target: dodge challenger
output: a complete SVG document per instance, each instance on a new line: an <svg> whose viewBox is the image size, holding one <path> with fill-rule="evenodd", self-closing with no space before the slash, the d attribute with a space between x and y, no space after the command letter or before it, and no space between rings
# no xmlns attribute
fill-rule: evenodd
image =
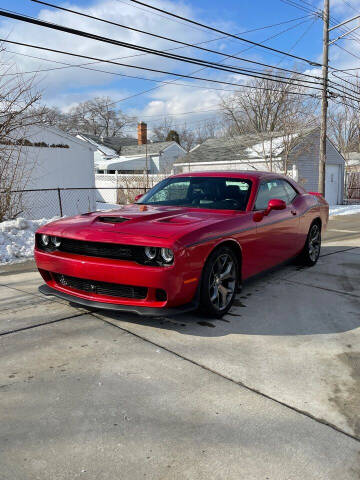
<svg viewBox="0 0 360 480"><path fill-rule="evenodd" d="M244 172L206 172L175 175L163 180L133 203L110 211L96 211L58 220L41 227L35 235L35 258L40 274L46 283L39 288L43 294L56 296L81 305L113 310L134 312L143 315L165 315L199 309L214 317L221 317L231 308L236 294L244 280L294 257L300 258L304 265L312 266L318 261L321 245L321 235L328 222L328 204L321 195L307 192L290 178L273 173Z"/></svg>

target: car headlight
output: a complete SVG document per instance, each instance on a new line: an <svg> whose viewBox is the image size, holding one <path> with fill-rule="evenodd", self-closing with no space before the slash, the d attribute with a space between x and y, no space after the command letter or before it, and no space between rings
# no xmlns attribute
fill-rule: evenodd
<svg viewBox="0 0 360 480"><path fill-rule="evenodd" d="M57 248L59 248L61 245L61 239L57 237L52 237L52 240L51 238L53 245Z"/></svg>
<svg viewBox="0 0 360 480"><path fill-rule="evenodd" d="M174 254L172 250L167 248L161 248L161 257L164 261L165 263L169 263L173 262L174 258Z"/></svg>
<svg viewBox="0 0 360 480"><path fill-rule="evenodd" d="M154 260L156 258L158 251L159 250L155 247L145 247L145 253L146 257L150 260Z"/></svg>
<svg viewBox="0 0 360 480"><path fill-rule="evenodd" d="M50 241L50 237L48 235L44 234L42 234L41 237L41 241L44 246L48 246Z"/></svg>

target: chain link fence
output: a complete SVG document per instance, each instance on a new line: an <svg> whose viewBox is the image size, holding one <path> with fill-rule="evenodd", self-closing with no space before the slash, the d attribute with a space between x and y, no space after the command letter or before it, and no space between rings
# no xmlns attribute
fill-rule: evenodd
<svg viewBox="0 0 360 480"><path fill-rule="evenodd" d="M142 186L110 187L105 186L97 187L90 187L35 189L0 191L0 221L9 220L20 217L37 220L35 219L69 216L104 209L108 209L117 205L125 205L133 202L136 196L144 194L151 186L147 187ZM347 175L347 180L345 186L345 197L343 203L347 205L360 204L360 171L355 174Z"/></svg>
<svg viewBox="0 0 360 480"><path fill-rule="evenodd" d="M0 191L0 221L9 220L21 217L29 219L36 219L68 216L85 213L118 205L122 205L132 203L137 195L144 194L148 189L144 187L129 187L125 188L109 187L103 187L100 189L93 187L79 187L73 188L35 189Z"/></svg>

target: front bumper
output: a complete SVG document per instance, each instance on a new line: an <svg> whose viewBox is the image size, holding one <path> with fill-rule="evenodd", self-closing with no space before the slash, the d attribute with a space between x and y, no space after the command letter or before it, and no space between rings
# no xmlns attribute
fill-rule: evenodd
<svg viewBox="0 0 360 480"><path fill-rule="evenodd" d="M198 303L199 305L197 295L193 301L187 304L171 308L162 307L158 308L154 307L146 307L133 305L115 304L107 303L85 299L56 290L44 284L39 287L39 292L47 296L55 296L71 303L75 303L82 307L114 311L127 312L145 316L164 316L175 315L184 313L198 309Z"/></svg>
<svg viewBox="0 0 360 480"><path fill-rule="evenodd" d="M37 266L48 287L46 292L86 306L92 305L104 309L128 311L148 315L158 315L162 311L172 312L174 308L178 311L178 307L188 305L185 310L196 308L195 298L201 272L197 275L186 267L186 262L182 257L177 263L170 267L157 267L143 266L129 261L113 260L105 258L90 257L58 252L45 252L35 249L35 258ZM147 291L146 298L130 298L93 293L88 291L83 291L60 284L56 280L56 274L98 282L104 282L139 287L145 287ZM166 299L158 299L157 294L158 290L166 291Z"/></svg>

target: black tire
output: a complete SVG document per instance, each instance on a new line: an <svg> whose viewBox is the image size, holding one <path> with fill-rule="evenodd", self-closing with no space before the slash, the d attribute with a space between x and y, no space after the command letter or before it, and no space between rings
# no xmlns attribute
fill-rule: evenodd
<svg viewBox="0 0 360 480"><path fill-rule="evenodd" d="M302 264L308 266L312 266L316 264L318 260L320 254L321 244L321 226L319 222L316 221L311 224L305 244L302 252L300 255L300 260Z"/></svg>
<svg viewBox="0 0 360 480"><path fill-rule="evenodd" d="M239 283L239 275L238 260L234 251L230 248L225 246L223 247L220 246L211 253L204 267L201 281L200 300L200 305L199 309L201 313L217 318L220 318L229 311L233 304Z"/></svg>

